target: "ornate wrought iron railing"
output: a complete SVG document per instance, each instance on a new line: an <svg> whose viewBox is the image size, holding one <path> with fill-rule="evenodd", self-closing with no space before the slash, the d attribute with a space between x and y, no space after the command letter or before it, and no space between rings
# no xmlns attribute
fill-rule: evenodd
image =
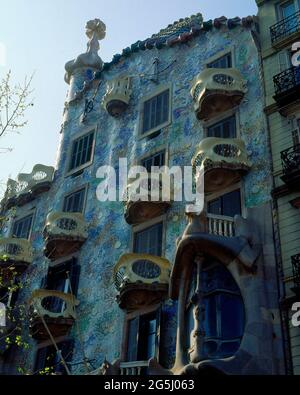
<svg viewBox="0 0 300 395"><path fill-rule="evenodd" d="M296 171L300 171L300 144L297 145L289 148L281 152L281 158L282 162L283 172L286 175L292 173Z"/></svg>
<svg viewBox="0 0 300 395"><path fill-rule="evenodd" d="M292 262L293 274L294 285L296 289L300 289L300 254L298 254L291 257Z"/></svg>
<svg viewBox="0 0 300 395"><path fill-rule="evenodd" d="M300 11L299 11L289 17L286 18L270 27L271 38L272 44L274 44L299 31L300 31Z"/></svg>
<svg viewBox="0 0 300 395"><path fill-rule="evenodd" d="M276 96L288 92L288 91L297 87L300 87L300 67L292 67L288 69L276 75L275 75L273 79L275 88L275 94Z"/></svg>

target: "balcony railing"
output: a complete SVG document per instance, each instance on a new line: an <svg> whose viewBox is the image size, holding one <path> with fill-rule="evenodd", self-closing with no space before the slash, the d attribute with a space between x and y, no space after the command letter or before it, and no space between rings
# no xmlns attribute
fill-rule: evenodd
<svg viewBox="0 0 300 395"><path fill-rule="evenodd" d="M300 11L299 11L294 14L286 18L270 27L271 38L272 44L276 46L276 44L288 38L298 32L300 32Z"/></svg>
<svg viewBox="0 0 300 395"><path fill-rule="evenodd" d="M292 256L291 260L292 262L293 274L294 286L296 290L300 291L300 254L298 254L293 256Z"/></svg>
<svg viewBox="0 0 300 395"><path fill-rule="evenodd" d="M41 289L33 291L29 304L33 309L33 313L39 316L46 316L52 318L59 318L59 317L76 319L76 313L75 308L79 303L73 295L65 293L58 291Z"/></svg>
<svg viewBox="0 0 300 395"><path fill-rule="evenodd" d="M275 99L280 99L280 95L285 95L297 88L300 88L300 67L292 67L274 76L273 81L274 79L275 93Z"/></svg>
<svg viewBox="0 0 300 395"><path fill-rule="evenodd" d="M33 292L29 301L30 313L31 314L30 321L30 330L33 338L40 340L44 340L49 338L48 328L53 336L58 337L67 335L76 318L76 306L79 305L79 301L71 294L63 293L64 292L42 289L40 289Z"/></svg>
<svg viewBox="0 0 300 395"><path fill-rule="evenodd" d="M141 190L140 188L138 195L136 191L136 184L130 182L125 193L125 204L124 213L126 221L130 224L136 224L144 222L164 214L169 208L171 206L174 199L174 188L172 182L172 177L166 173L162 173L154 176L150 173L147 180L142 180L142 187L144 188L144 192L141 197Z"/></svg>
<svg viewBox="0 0 300 395"><path fill-rule="evenodd" d="M249 159L245 144L241 139L235 138L221 138L209 137L202 140L199 146L197 153L193 159L192 162L195 172L197 167L204 166L205 174L205 190L208 192L212 192L221 188L224 188L235 182L237 182L241 175L248 171L252 165Z"/></svg>
<svg viewBox="0 0 300 395"><path fill-rule="evenodd" d="M45 227L43 233L45 240L45 255L50 259L55 259L72 253L79 249L88 237L87 230L87 224L82 214L81 213L61 212L52 212L48 214Z"/></svg>
<svg viewBox="0 0 300 395"><path fill-rule="evenodd" d="M11 264L12 263L22 263L28 265L32 263L33 257L32 248L30 243L27 239L9 238L2 238L0 241L0 266L7 263Z"/></svg>
<svg viewBox="0 0 300 395"><path fill-rule="evenodd" d="M142 304L146 305L153 302L156 298L159 302L163 296L167 294L171 265L167 259L147 254L133 254L125 254L121 256L114 269L114 278L115 286L118 292L117 300L121 308L131 309L136 307L136 305Z"/></svg>
<svg viewBox="0 0 300 395"><path fill-rule="evenodd" d="M235 233L234 224L234 220L232 217L222 216L211 214L207 214L208 226L208 232L215 235L229 237L234 237Z"/></svg>
<svg viewBox="0 0 300 395"><path fill-rule="evenodd" d="M131 77L121 77L123 78L118 78L111 80L107 82L107 89L102 102L103 106L110 115L117 117L123 112L124 112L128 105L130 100L131 92L132 94L131 87Z"/></svg>
<svg viewBox="0 0 300 395"><path fill-rule="evenodd" d="M283 175L284 173L283 179L286 183L295 182L299 181L300 177L300 144L297 145L292 147L288 149L281 152L281 156L283 171Z"/></svg>
<svg viewBox="0 0 300 395"><path fill-rule="evenodd" d="M32 194L38 194L49 189L51 184L53 180L54 173L54 169L55 168L38 164L33 167L32 172L28 174L24 173L19 174L16 181L11 179L8 180L6 193L5 194L4 200L9 203L9 200L13 199L16 200L20 200L15 202L17 204L22 203L25 195Z"/></svg>
<svg viewBox="0 0 300 395"><path fill-rule="evenodd" d="M198 118L202 120L206 120L211 118L240 104L240 103L247 91L247 85L241 74L237 69L231 68L224 69L212 68L207 68L194 78L192 85L191 94L194 101L194 108Z"/></svg>
<svg viewBox="0 0 300 395"><path fill-rule="evenodd" d="M144 375L147 373L147 369L149 365L149 361L136 361L134 362L121 362L120 365L120 375L128 375L137 376Z"/></svg>

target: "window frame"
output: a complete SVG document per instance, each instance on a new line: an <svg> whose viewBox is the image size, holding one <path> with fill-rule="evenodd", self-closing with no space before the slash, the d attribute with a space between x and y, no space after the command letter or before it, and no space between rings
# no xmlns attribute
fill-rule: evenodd
<svg viewBox="0 0 300 395"><path fill-rule="evenodd" d="M30 217L31 217L31 222L29 231L28 235L27 240L30 240L31 238L34 222L35 211L31 213L27 213L27 214L15 219L12 224L10 234L11 238L20 238L15 236L14 235L14 228L16 224L17 223L26 219Z"/></svg>
<svg viewBox="0 0 300 395"><path fill-rule="evenodd" d="M247 218L247 209L245 205L245 196L244 185L242 181L239 182L229 186L221 191L219 191L209 194L206 195L205 204L205 210L208 214L208 203L222 196L239 189L240 190L241 208L241 213L242 217Z"/></svg>
<svg viewBox="0 0 300 395"><path fill-rule="evenodd" d="M283 2L278 2L275 7L276 7L276 16L277 22L280 22L287 18L285 18L283 17L282 8L282 6L291 2L293 2L295 6L295 13L299 11L300 11L300 1L298 0L287 0Z"/></svg>
<svg viewBox="0 0 300 395"><path fill-rule="evenodd" d="M64 210L65 202L66 198L67 198L78 192L82 191L80 190L84 191L83 204L82 210L80 213L84 214L85 212L86 207L88 190L89 186L88 184L87 184L80 187L78 187L63 195L61 208L62 212L66 212Z"/></svg>
<svg viewBox="0 0 300 395"><path fill-rule="evenodd" d="M160 351L161 331L161 315L162 313L161 308L162 304L160 303L129 313L127 313L124 320L123 329L123 333L121 349L121 358L122 362L126 362L127 358L129 335L129 324L131 320L153 313L160 314L160 321L157 332L157 340L155 356L159 362L160 355ZM137 340L137 347L138 345L138 338Z"/></svg>
<svg viewBox="0 0 300 395"><path fill-rule="evenodd" d="M209 65L220 59L225 56L230 54L231 56L231 68L235 68L235 49L233 46L232 48L226 49L218 52L214 55L205 60L205 68L210 68Z"/></svg>
<svg viewBox="0 0 300 395"><path fill-rule="evenodd" d="M132 227L131 238L131 249L132 253L134 251L135 235L135 234L145 230L157 224L162 223L162 244L161 248L162 252L161 254L162 258L165 254L166 240L166 214L162 214L164 215L155 218L149 221L147 221L141 224L136 225Z"/></svg>
<svg viewBox="0 0 300 395"><path fill-rule="evenodd" d="M139 126L138 138L141 139L148 137L157 132L169 126L172 122L172 111L173 93L172 84L164 84L159 86L154 90L140 99L139 106L139 118L138 122ZM144 111L144 106L147 101L152 99L167 90L169 90L169 103L168 120L158 126L154 127L143 133Z"/></svg>
<svg viewBox="0 0 300 395"><path fill-rule="evenodd" d="M96 125L93 126L77 134L72 138L68 152L68 154L66 162L66 177L73 175L79 172L92 165L94 160L95 149L97 136L97 129L98 129ZM72 160L72 158L73 148L76 141L81 139L92 133L93 131L94 135L91 153L91 159L87 162L75 168L71 169L70 168Z"/></svg>
<svg viewBox="0 0 300 395"><path fill-rule="evenodd" d="M229 118L235 116L235 123L236 137L234 138L238 139L241 138L240 116L239 110L238 106L225 112L216 117L213 118L205 122L204 123L203 127L204 131L204 135L203 138L208 138L208 129L213 126L224 121Z"/></svg>

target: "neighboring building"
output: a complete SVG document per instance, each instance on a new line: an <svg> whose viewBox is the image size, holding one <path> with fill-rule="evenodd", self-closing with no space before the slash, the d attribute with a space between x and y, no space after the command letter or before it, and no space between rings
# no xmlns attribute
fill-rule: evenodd
<svg viewBox="0 0 300 395"><path fill-rule="evenodd" d="M300 40L300 0L282 1L268 1L258 0L262 56L265 82L265 93L266 99L265 110L268 121L273 162L274 187L272 193L274 200L274 217L276 229L276 239L278 251L278 267L281 283L281 306L284 323L286 355L289 362L288 367L289 373L300 374L300 332L299 327L293 327L291 322L292 304L299 301L300 283L300 136L300 68L292 65L292 44Z"/></svg>
<svg viewBox="0 0 300 395"><path fill-rule="evenodd" d="M12 264L17 267L22 288L16 305L25 303L27 316L22 320L22 339L29 339L29 348L11 346L2 350L2 370L6 375L22 369L35 374L50 366L56 372L78 374L93 373L136 374L170 373L281 374L286 373L279 306L278 284L272 222L272 168L266 119L259 42L256 17L228 19L224 17L204 22L201 13L174 23L150 38L131 45L109 63L103 63L98 55L99 41L105 37L105 25L98 19L87 23L88 51L66 65L66 81L70 87L65 107L57 162L54 169L37 165L29 175L20 175L17 181L9 181L7 193L2 203L2 214L8 220L3 224L0 248L7 258L0 264L4 268ZM134 201L129 188L126 202L100 202L95 194L100 183L98 168L107 164L119 169L119 158L127 158L128 166L143 165L148 171L153 165L192 166L205 165L205 210L197 214L189 212L185 218L186 202L160 198L157 202ZM122 190L119 178L118 190Z"/></svg>

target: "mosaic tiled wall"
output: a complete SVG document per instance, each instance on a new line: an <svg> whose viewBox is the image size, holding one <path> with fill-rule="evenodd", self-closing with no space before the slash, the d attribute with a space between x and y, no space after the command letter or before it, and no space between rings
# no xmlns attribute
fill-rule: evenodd
<svg viewBox="0 0 300 395"><path fill-rule="evenodd" d="M35 255L34 263L25 275L29 280L28 288L24 289L22 297L27 298L33 289L38 288L47 270L47 261L43 255L43 242L42 231L47 213L51 210L61 210L64 194L88 183L88 195L86 204L85 217L89 225L89 238L81 249L79 259L81 270L78 297L80 304L78 311L78 321L86 355L90 359L95 359L94 364L98 368L106 357L110 362L119 357L122 336L123 314L115 301L115 292L112 274L114 265L122 254L131 250L131 227L125 222L122 202L99 203L96 198L96 189L99 182L95 177L98 166L109 164L117 168L119 157L127 157L129 165L156 147L165 146L169 154L169 165L189 165L203 134L202 124L196 118L190 93L191 81L204 67L208 59L226 50L233 50L234 66L239 69L247 82L248 92L238 110L241 138L245 141L248 153L253 165L251 172L244 178L245 206L249 208L263 204L270 199L271 178L266 128L263 112L263 97L257 48L250 28L239 26L231 30L224 27L219 30L214 29L200 35L191 41L169 48L140 51L121 61L101 75L102 80L94 104L94 110L88 113L84 125L80 120L84 107L84 99L70 104L66 110L55 180L50 191L42 195L30 204L36 208L32 239ZM159 74L159 84L172 84L172 123L157 137L150 140L138 138L139 101L158 87L147 74L153 74L153 61L156 56L159 60L159 69L166 71ZM97 125L96 147L93 164L77 177L65 177L67 158L73 136L85 128ZM107 114L100 103L105 92L105 80L120 75L132 76L132 97L129 107L120 118L116 119ZM176 240L182 233L186 225L184 213L184 203L175 203L167 213L166 230L165 257L173 263L175 254ZM168 300L163 309L164 331L162 349L162 364L166 367L171 367L174 361L176 330L176 305ZM74 325L73 334L76 339L74 361L82 361L83 357L79 346L77 329ZM20 357L29 368L33 360L34 342L33 347ZM74 373L83 372L83 365L78 365L73 368ZM95 92L92 88L86 95L91 98ZM27 211L29 204L18 211ZM78 75L79 88L83 78Z"/></svg>

